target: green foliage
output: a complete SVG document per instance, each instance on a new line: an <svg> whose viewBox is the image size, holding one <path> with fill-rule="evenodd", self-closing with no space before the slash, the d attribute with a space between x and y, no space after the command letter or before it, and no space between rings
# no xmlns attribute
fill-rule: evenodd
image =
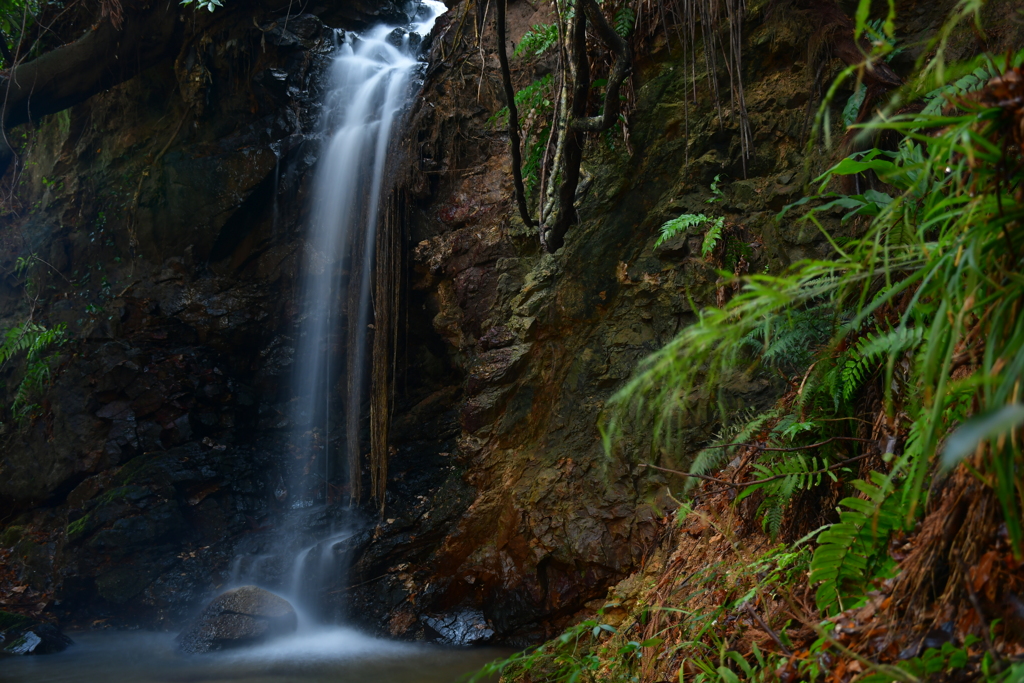
<svg viewBox="0 0 1024 683"><path fill-rule="evenodd" d="M686 213L663 224L660 229L660 234L654 245L655 249L671 238L684 233L690 228L710 224L702 243L702 255L705 259L712 253L720 240L724 226L724 217L712 218L702 213ZM704 201L708 204L722 200L723 193L719 187L720 174L716 176L710 187L712 197Z"/></svg>
<svg viewBox="0 0 1024 683"><path fill-rule="evenodd" d="M1012 178L1001 178L1004 149L999 136L1007 135L1001 111L963 103L967 110L954 116L904 115L870 125L906 136L896 152L873 150L845 159L819 178L822 192L834 176L873 172L895 192L844 196L824 193L803 218L818 227L836 252L833 261L802 261L780 275L749 275L742 279L740 291L723 307L702 309L698 321L643 364L639 373L613 400L618 424L638 416L654 417L654 436L670 450L675 426L699 408L702 397L717 396L722 412L727 412L728 387L734 378L756 371L745 340L765 321L818 305L833 309L842 321L819 356L825 373L815 387L832 390L835 410L852 399L871 368L884 364L887 381L880 382L886 405L893 405L895 387L905 386L899 398L920 439L918 457L901 459L897 467L908 475L906 515L912 515L925 491L924 481L950 423L944 418L953 406L962 404L964 391L975 392L982 412L1014 402L1014 388L1024 372L1024 318L1014 308L1024 297L1024 279L1018 276L1024 241L1017 227L1024 222L1024 203L998 188L1024 180L1020 167ZM1021 547L1021 517L1013 463L1020 445L986 442L999 448L986 465L1000 498L1015 547ZM870 224L860 238L841 245L818 220L820 212L844 208L848 218L869 218ZM953 357L972 339L985 339L980 371L971 379L951 380ZM876 330L839 363L831 354L851 334L873 320ZM911 351L905 385L891 380L897 357ZM895 309L896 322L884 324L877 312ZM805 198L788 208L810 204ZM804 408L816 405L803 398Z"/></svg>
<svg viewBox="0 0 1024 683"><path fill-rule="evenodd" d="M919 327L899 327L894 330L881 334L869 332L858 341L850 353L846 354L839 376L840 382L839 391L843 401L850 402L870 371L876 368L882 359L888 360L908 350L914 350L923 340L924 329Z"/></svg>
<svg viewBox="0 0 1024 683"><path fill-rule="evenodd" d="M1006 68L1006 56L993 57L984 53L956 71L968 71L953 80L930 91L924 96L925 106L921 113L925 116L939 115L944 107L948 106L959 98L982 89L989 80L1002 73ZM1024 51L1020 51L1011 57L1010 66L1020 66L1024 61Z"/></svg>
<svg viewBox="0 0 1024 683"><path fill-rule="evenodd" d="M552 75L548 74L533 82L514 95L514 100L521 117L526 121L539 114L551 113L552 105L548 95L552 80ZM497 124L501 126L507 125L508 113L508 108L504 107L487 120L490 125Z"/></svg>
<svg viewBox="0 0 1024 683"><path fill-rule="evenodd" d="M764 496L759 511L764 528L777 533L787 501L797 492L829 481L846 489L837 521L819 532L809 567L819 609L827 614L857 606L876 582L892 576L896 565L887 552L890 535L913 526L930 491L928 475L974 454L969 470L995 492L1012 546L1022 556L1021 388L1024 377L1024 231L1023 169L1011 103L962 96L985 87L989 78L1024 60L1024 53L946 66L943 55L954 25L979 13L980 0L959 0L950 19L923 53L926 60L908 90L926 91L924 112L894 116L860 126L867 132L903 139L895 150L870 149L843 160L817 179L819 192L784 209L778 220L792 220L796 208L833 248L831 259L799 261L779 274L750 274L726 283L737 290L725 304L697 310L696 321L641 364L636 375L608 403L611 413L603 433L610 452L631 427L653 438L653 451L686 455L693 424L707 425L707 408L717 406L724 425L740 403L732 388L785 371L787 393L771 411L746 418L739 430L695 454L689 472L702 475L735 458L738 448L715 447L754 440L758 446L789 446L785 451L743 450L752 472L744 488L744 470L734 480L741 500L756 493ZM774 661L757 651L752 659L709 646L711 625L738 604L727 599L716 609L689 617L680 628L702 681L762 680L774 674ZM893 666L870 663L859 680L925 680L968 665L970 640L959 647L949 644ZM886 424L873 448L884 449L885 472L870 472L861 480L838 466L852 457L839 447L862 448L864 413ZM883 189L850 196L828 192L834 178L871 172ZM880 28L868 24L870 2L860 0L854 32L892 41L892 10ZM802 671L812 681L826 672L825 659L814 657L833 646L827 622ZM702 214L687 214L665 224L657 243L712 220ZM827 227L823 217L840 209L850 228L842 240ZM1005 680L990 653L983 655L980 672L990 680ZM689 590L698 591L704 578L720 570L717 563L686 578ZM799 579L776 575L772 581L791 584Z"/></svg>
<svg viewBox="0 0 1024 683"><path fill-rule="evenodd" d="M621 37L625 38L630 35L636 23L636 14L628 4L626 4L615 14L613 24L615 30Z"/></svg>
<svg viewBox="0 0 1024 683"><path fill-rule="evenodd" d="M66 538L69 540L73 540L85 532L89 527L91 523L91 515L88 514L68 524L66 528Z"/></svg>
<svg viewBox="0 0 1024 683"><path fill-rule="evenodd" d="M864 29L875 43L877 49L885 54L884 61L889 62L905 49L896 47L897 42L891 34L886 32L885 21L881 19L877 19L866 22ZM847 101L842 113L842 121L845 126L853 125L866 95L866 85L859 82L854 92Z"/></svg>
<svg viewBox="0 0 1024 683"><path fill-rule="evenodd" d="M1024 423L1024 404L1012 403L976 416L957 429L947 440L942 456L943 469L950 469L976 450L979 444L1002 436Z"/></svg>
<svg viewBox="0 0 1024 683"><path fill-rule="evenodd" d="M724 217L719 217L708 221L710 225L702 241L701 252L703 258L708 258L713 252L717 246L721 238L724 225Z"/></svg>
<svg viewBox="0 0 1024 683"><path fill-rule="evenodd" d="M747 442L779 416L776 410L770 410L762 413L748 413L745 417L735 421L721 431L711 446L700 450L695 456L690 465L689 472L696 474L706 474L719 468L727 462L734 456L736 449L725 447L726 444ZM690 477L687 482L685 491L694 485L697 480Z"/></svg>
<svg viewBox="0 0 1024 683"><path fill-rule="evenodd" d="M552 74L547 74L516 93L514 99L520 118L523 135L523 145L524 149L522 170L524 183L528 196L536 191L539 184L540 172L551 131L550 117L553 107L549 94L552 86ZM488 120L488 125L506 127L509 112L507 107L503 107Z"/></svg>
<svg viewBox="0 0 1024 683"><path fill-rule="evenodd" d="M705 203L711 204L719 202L724 199L724 194L719 186L720 184L721 174L717 174L713 180L709 188L713 196L705 200Z"/></svg>
<svg viewBox="0 0 1024 683"><path fill-rule="evenodd" d="M872 579L893 564L886 552L888 537L891 532L902 528L904 516L899 497L894 495L896 487L889 478L879 472L871 472L871 481L857 480L852 484L864 497L847 497L839 503L847 509L840 511L840 521L830 526L819 535L811 565L810 582L821 582L817 589L816 600L820 609L827 612L835 612L846 608L845 599L865 595Z"/></svg>
<svg viewBox="0 0 1024 683"><path fill-rule="evenodd" d="M690 227L698 227L703 224L712 221L712 219L703 214L691 214L687 213L668 221L661 226L659 238L655 242L655 248L672 238L687 231Z"/></svg>
<svg viewBox="0 0 1024 683"><path fill-rule="evenodd" d="M559 636L543 644L491 662L467 678L465 683L474 683L498 676L509 680L529 674L529 680L539 683L574 683L582 678L588 679L604 666L629 668L643 656L644 648L657 648L663 641L659 638L653 638L642 641L628 641L611 647L607 642L609 637L618 632L614 627L595 619L589 619L572 626Z"/></svg>
<svg viewBox="0 0 1024 683"><path fill-rule="evenodd" d="M526 56L540 56L546 52L558 42L558 28L556 24L537 24L525 33L513 52L513 56L517 57Z"/></svg>
<svg viewBox="0 0 1024 683"><path fill-rule="evenodd" d="M813 305L805 308L767 317L762 323L753 328L743 341L751 350L759 351L762 362L774 368L795 368L806 367L811 361L812 356L830 339L837 326L834 309L819 305Z"/></svg>
<svg viewBox="0 0 1024 683"><path fill-rule="evenodd" d="M30 402L31 395L43 387L50 379L52 356L46 353L51 347L60 345L64 339L66 326L61 324L49 329L30 320L12 327L5 332L0 347L0 368L4 367L16 357L24 355L26 362L24 371L16 389L11 409L15 416L20 419L26 417L34 406Z"/></svg>
<svg viewBox="0 0 1024 683"><path fill-rule="evenodd" d="M950 642L946 642L939 648L928 648L920 656L897 662L896 666L920 680L930 680L934 677L944 672L963 669L967 666L970 658L969 649L981 640L975 636L969 634L965 639L963 644L960 648ZM859 679L862 683L889 683L894 679L890 673L882 672L872 672ZM985 677L989 680L998 680L993 678Z"/></svg>
<svg viewBox="0 0 1024 683"><path fill-rule="evenodd" d="M836 476L823 458L799 452L793 452L768 463L754 463L753 468L758 476L756 480L761 482L748 485L736 499L737 503L747 496L760 491L764 497L758 508L758 514L762 516L762 527L774 538L779 534L785 509L795 493L820 485L824 476L836 481Z"/></svg>
<svg viewBox="0 0 1024 683"><path fill-rule="evenodd" d="M0 0L0 31L11 43L7 46L12 53L20 52L19 58L26 57L25 47L18 48L23 39L22 26L27 34L35 23L35 19L39 14L43 3L38 0Z"/></svg>

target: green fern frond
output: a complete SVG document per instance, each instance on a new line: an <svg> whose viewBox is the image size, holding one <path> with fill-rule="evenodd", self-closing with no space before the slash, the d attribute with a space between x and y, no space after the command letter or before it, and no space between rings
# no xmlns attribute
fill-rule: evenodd
<svg viewBox="0 0 1024 683"><path fill-rule="evenodd" d="M924 98L927 103L921 113L923 115L938 115L947 104L953 99L981 89L990 80L1002 72L994 69L992 63L983 63L971 72L953 82L942 86L926 94Z"/></svg>
<svg viewBox="0 0 1024 683"><path fill-rule="evenodd" d="M525 55L538 56L543 54L558 42L558 29L557 24L537 24L525 33L513 52L513 56L518 57Z"/></svg>
<svg viewBox="0 0 1024 683"><path fill-rule="evenodd" d="M762 529L773 538L777 538L780 532L785 513L785 507L772 499L769 505L768 501L763 503L759 511L763 516Z"/></svg>
<svg viewBox="0 0 1024 683"><path fill-rule="evenodd" d="M687 213L666 222L661 226L659 237L655 243L654 247L657 248L666 241L682 233L685 233L689 228L699 226L707 222L711 222L712 219L703 214L691 214Z"/></svg>
<svg viewBox="0 0 1024 683"><path fill-rule="evenodd" d="M868 333L858 341L853 351L844 363L840 375L842 388L841 393L843 401L849 402L870 371L877 368L880 360L893 358L899 354L917 347L923 341L924 329L919 327L900 327L881 334Z"/></svg>
<svg viewBox="0 0 1024 683"><path fill-rule="evenodd" d="M760 351L761 359L771 367L794 366L804 366L813 354L817 350L830 339L836 328L836 318L833 307L823 306L811 306L806 308L766 318L763 323L755 328L744 338L743 343L752 348Z"/></svg>
<svg viewBox="0 0 1024 683"><path fill-rule="evenodd" d="M636 14L627 3L614 15L614 29L621 37L625 38L629 36L635 26L636 20Z"/></svg>
<svg viewBox="0 0 1024 683"><path fill-rule="evenodd" d="M716 437L712 447L702 449L695 456L689 467L689 472L695 474L706 474L719 469L728 462L735 450L719 447L725 444L732 443L744 444L750 442L764 427L768 423L779 416L780 411L777 407L763 412L748 410L737 420L723 428ZM683 492L690 489L696 483L697 479L689 478Z"/></svg>
<svg viewBox="0 0 1024 683"><path fill-rule="evenodd" d="M63 342L66 326L62 324L49 328L32 321L27 321L20 325L15 325L4 333L3 342L0 346L0 367L4 366L18 355L24 353L26 361L25 371L16 389L11 407L16 416L21 417L27 414L33 406L29 401L31 394L41 388L49 381L51 374L51 358L45 353L52 347Z"/></svg>
<svg viewBox="0 0 1024 683"><path fill-rule="evenodd" d="M864 497L846 497L839 504L847 509L840 511L840 521L830 526L819 535L811 565L810 582L820 584L816 592L816 601L820 609L831 614L844 609L843 600L850 595L863 595L870 581L886 557L886 543L891 532L902 527L903 517L899 497L895 495L895 486L891 479L878 472L871 472L870 481L858 480L853 484Z"/></svg>
<svg viewBox="0 0 1024 683"><path fill-rule="evenodd" d="M714 250L720 240L724 226L724 217L719 217L711 221L711 226L706 233L702 242L701 252L703 258L707 258Z"/></svg>
<svg viewBox="0 0 1024 683"><path fill-rule="evenodd" d="M748 485L736 499L737 503L758 491L763 492L764 498L758 508L758 515L762 515L762 528L775 538L781 528L782 515L795 494L800 491L809 489L820 484L825 476L835 477L832 473L826 472L827 463L824 458L797 452L784 455L774 462L766 464L754 463L753 468L760 483Z"/></svg>

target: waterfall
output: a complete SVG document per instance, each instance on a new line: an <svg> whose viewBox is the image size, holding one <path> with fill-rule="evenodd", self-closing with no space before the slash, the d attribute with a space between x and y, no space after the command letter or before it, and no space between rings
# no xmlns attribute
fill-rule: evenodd
<svg viewBox="0 0 1024 683"><path fill-rule="evenodd" d="M414 96L414 79L426 65L418 59L422 42L446 7L436 0L421 0L412 6L410 23L401 27L381 25L360 33L340 32L326 77L321 123L323 146L314 179L310 217L302 258L296 350L292 384L293 395L290 448L285 454L287 478L277 495L292 512L278 530L270 558L260 544L232 565L231 584L258 583L279 591L299 607L323 616L323 594L343 582L345 541L353 535L351 520L332 514L331 502L349 509L360 501L361 413L370 372L369 346L376 233L389 148L396 121Z"/></svg>
<svg viewBox="0 0 1024 683"><path fill-rule="evenodd" d="M326 143L316 174L311 222L305 248L301 289L303 301L293 385L297 399L293 410L295 461L289 483L292 506L305 506L317 501L344 497L356 503L360 498L360 408L365 392L369 362L367 355L375 238L386 157L396 115L407 105L410 95L410 78L422 64L416 59L421 37L427 34L445 5L433 0L426 0L417 8L418 20L407 29L380 25L361 34L345 33L331 65L322 118ZM344 458L331 452L332 416L339 412L331 402L337 380L345 379L341 409L345 439ZM342 482L341 496L334 494L336 482ZM346 465L340 472L335 465L340 460ZM337 361L344 357L344 369Z"/></svg>

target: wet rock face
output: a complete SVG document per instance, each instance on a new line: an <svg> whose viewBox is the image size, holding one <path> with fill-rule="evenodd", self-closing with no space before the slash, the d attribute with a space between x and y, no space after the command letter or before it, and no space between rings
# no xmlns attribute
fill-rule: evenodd
<svg viewBox="0 0 1024 683"><path fill-rule="evenodd" d="M37 622L29 618L7 612L0 611L0 658L7 656L51 654L62 651L72 644L72 640L66 636L55 626L51 624Z"/></svg>
<svg viewBox="0 0 1024 683"><path fill-rule="evenodd" d="M231 7L214 28L186 34L177 61L163 63L28 132L14 213L4 213L0 266L9 270L19 257L39 265L0 282L0 330L31 318L47 326L66 325L66 342L51 356L51 379L23 421L0 415L0 604L35 614L45 608L72 622L87 624L98 618L117 626L176 627L222 584L238 536L272 523L281 431L287 429L292 289L301 247L302 187L317 158L317 80L333 40L333 32L314 14L292 15L286 27L273 6ZM395 7L371 1L345 4L354 29ZM16 358L1 371L0 406L10 407L21 369ZM28 308L26 291L44 292Z"/></svg>
<svg viewBox="0 0 1024 683"><path fill-rule="evenodd" d="M87 479L69 494L66 532L61 565L63 608L72 614L112 613L137 624L175 626L213 591L220 573L231 561L233 539L257 528L272 512L272 490L278 478L275 455L280 445L275 442L225 447L211 446L194 443L134 458L124 466Z"/></svg>
<svg viewBox="0 0 1024 683"><path fill-rule="evenodd" d="M481 610L467 609L450 614L439 616L424 616L423 621L427 627L433 631L438 642L448 645L468 645L485 643L494 636L494 632Z"/></svg>
<svg viewBox="0 0 1024 683"><path fill-rule="evenodd" d="M180 648L185 652L195 654L260 643L277 636L286 635L295 631L297 626L297 616L291 605L285 600L263 589L253 586L244 586L225 593L214 599L191 624L180 633L177 640Z"/></svg>
<svg viewBox="0 0 1024 683"><path fill-rule="evenodd" d="M352 591L361 613L374 627L393 635L456 642L470 631L461 615L479 609L481 619L468 621L494 631L498 641L525 643L549 635L576 611L635 568L666 527L666 482L636 465L676 454L651 453L649 434L632 433L611 458L604 451L599 430L608 398L629 379L639 362L695 319L695 310L719 300L717 265L700 255L704 230L693 230L655 248L659 226L682 213L712 213L737 226L732 245L751 273L806 255L825 257L827 245L790 227L781 235L770 219L781 206L793 200L803 164L801 130L807 99L807 74L797 42L779 47L769 38L778 27L756 27L750 62L761 65L745 91L753 130L753 154L743 167L738 126L718 121L711 93L701 90L700 107L685 103L694 88L675 57L663 50L638 61L632 77L636 106L629 114L629 139L588 140L585 165L593 180L578 196L580 220L557 255L540 254L536 233L521 225L513 205L506 137L487 120L500 106L498 73L468 60L449 72L441 65L424 87L427 104L414 113L411 133L423 173L408 184L419 200L411 227L417 324L428 323L444 347L422 343L410 358L443 357L451 366L447 389L407 396L412 411L426 410L442 393L449 398L455 433L433 448L463 484L464 509L444 508L441 492L419 505L394 495L373 544L353 566L353 581L373 581L371 588ZM686 425L680 441L697 445L711 437L716 427L710 420ZM761 405L772 396L767 383L736 388L747 405ZM400 440L416 431L400 417L394 431ZM718 201L708 186L718 175L724 196ZM399 491L404 469L398 466L389 490ZM801 26L787 24L788 35L801 36ZM447 526L431 526L441 513ZM441 31L434 43L452 40Z"/></svg>

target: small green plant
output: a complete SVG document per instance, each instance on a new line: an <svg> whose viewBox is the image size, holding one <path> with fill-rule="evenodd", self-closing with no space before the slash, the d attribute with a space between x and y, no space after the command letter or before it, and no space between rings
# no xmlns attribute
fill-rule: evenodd
<svg viewBox="0 0 1024 683"><path fill-rule="evenodd" d="M636 14L629 4L625 4L614 16L614 28L617 33L624 38L628 37L631 34L636 23Z"/></svg>
<svg viewBox="0 0 1024 683"><path fill-rule="evenodd" d="M522 38L515 48L513 55L517 57L526 56L540 56L546 52L558 42L558 28L556 24L537 24L524 34Z"/></svg>
<svg viewBox="0 0 1024 683"><path fill-rule="evenodd" d="M707 258L714 250L721 238L724 222L724 217L712 218L702 214L684 214L663 224L660 229L660 235L653 246L658 247L668 240L686 231L692 227L698 227L705 224L711 224L704 236L701 249L702 257Z"/></svg>
<svg viewBox="0 0 1024 683"><path fill-rule="evenodd" d="M618 631L612 626L594 619L589 619L576 624L552 640L487 664L466 679L466 683L473 683L497 676L510 679L529 674L529 679L541 683L574 683L583 677L590 678L604 663L598 652L599 645ZM600 654L613 659L634 659L640 656L643 648L659 646L662 639L651 639L643 642L629 641L612 652L606 650Z"/></svg>
<svg viewBox="0 0 1024 683"><path fill-rule="evenodd" d="M970 660L969 648L980 642L979 638L973 635L968 635L960 648L950 642L946 642L939 648L928 648L917 657L898 662L896 666L918 679L923 681L945 672L964 669ZM859 680L865 683L888 683L893 680L893 676L886 672L871 672ZM990 678L986 675L985 680L998 680L998 678Z"/></svg>
<svg viewBox="0 0 1024 683"><path fill-rule="evenodd" d="M12 412L18 420L26 417L35 406L29 400L32 394L42 388L50 380L52 355L46 352L64 342L66 325L61 324L49 329L30 320L22 324L13 326L4 333L3 340L0 344L0 371L15 358L23 354L26 360L25 370L15 392L11 407Z"/></svg>
<svg viewBox="0 0 1024 683"><path fill-rule="evenodd" d="M705 200L705 203L712 204L720 202L724 199L724 193L719 187L721 175L717 174L711 183L709 188L713 196Z"/></svg>
<svg viewBox="0 0 1024 683"><path fill-rule="evenodd" d="M552 79L551 74L548 74L515 93L514 98L516 106L524 122L528 122L532 116L536 116L536 114L549 112L552 107L548 94ZM507 124L507 120L509 112L507 107L503 107L488 119L488 125L504 128Z"/></svg>
<svg viewBox="0 0 1024 683"><path fill-rule="evenodd" d="M693 227L710 224L703 238L701 252L703 258L707 258L714 250L720 241L725 222L724 217L713 218L701 213L686 213L663 224L660 229L660 234L654 245L655 249L665 242ZM712 196L704 201L709 204L721 201L723 197L723 192L719 187L720 175L716 175L710 186Z"/></svg>
<svg viewBox="0 0 1024 683"><path fill-rule="evenodd" d="M831 525L820 534L811 564L810 582L820 582L815 595L819 608L828 613L845 609L844 600L864 595L872 578L891 574L894 564L886 552L887 542L890 533L903 527L904 513L899 496L895 496L896 487L890 479L878 472L871 472L871 481L856 480L853 485L864 497L847 497L840 502L846 509L840 512L840 522Z"/></svg>
<svg viewBox="0 0 1024 683"><path fill-rule="evenodd" d="M721 238L724 225L724 217L719 217L713 220L708 220L710 225L702 241L701 252L703 258L707 258L713 253Z"/></svg>
<svg viewBox="0 0 1024 683"><path fill-rule="evenodd" d="M887 34L885 30L885 21L881 19L875 19L868 22L864 28L869 37L876 43L876 49L885 53L885 61L890 62L899 54L905 49L896 47L897 42L895 38ZM866 95L867 89L865 84L860 83L853 94L849 97L842 113L842 120L845 126L852 126L855 122Z"/></svg>
<svg viewBox="0 0 1024 683"><path fill-rule="evenodd" d="M778 458L771 462L759 462L752 465L759 483L753 483L746 487L736 499L737 503L744 498L760 491L764 497L758 507L757 513L762 516L762 527L772 538L776 538L780 531L786 507L796 492L820 485L824 476L836 482L837 477L825 458L797 452L786 457Z"/></svg>

